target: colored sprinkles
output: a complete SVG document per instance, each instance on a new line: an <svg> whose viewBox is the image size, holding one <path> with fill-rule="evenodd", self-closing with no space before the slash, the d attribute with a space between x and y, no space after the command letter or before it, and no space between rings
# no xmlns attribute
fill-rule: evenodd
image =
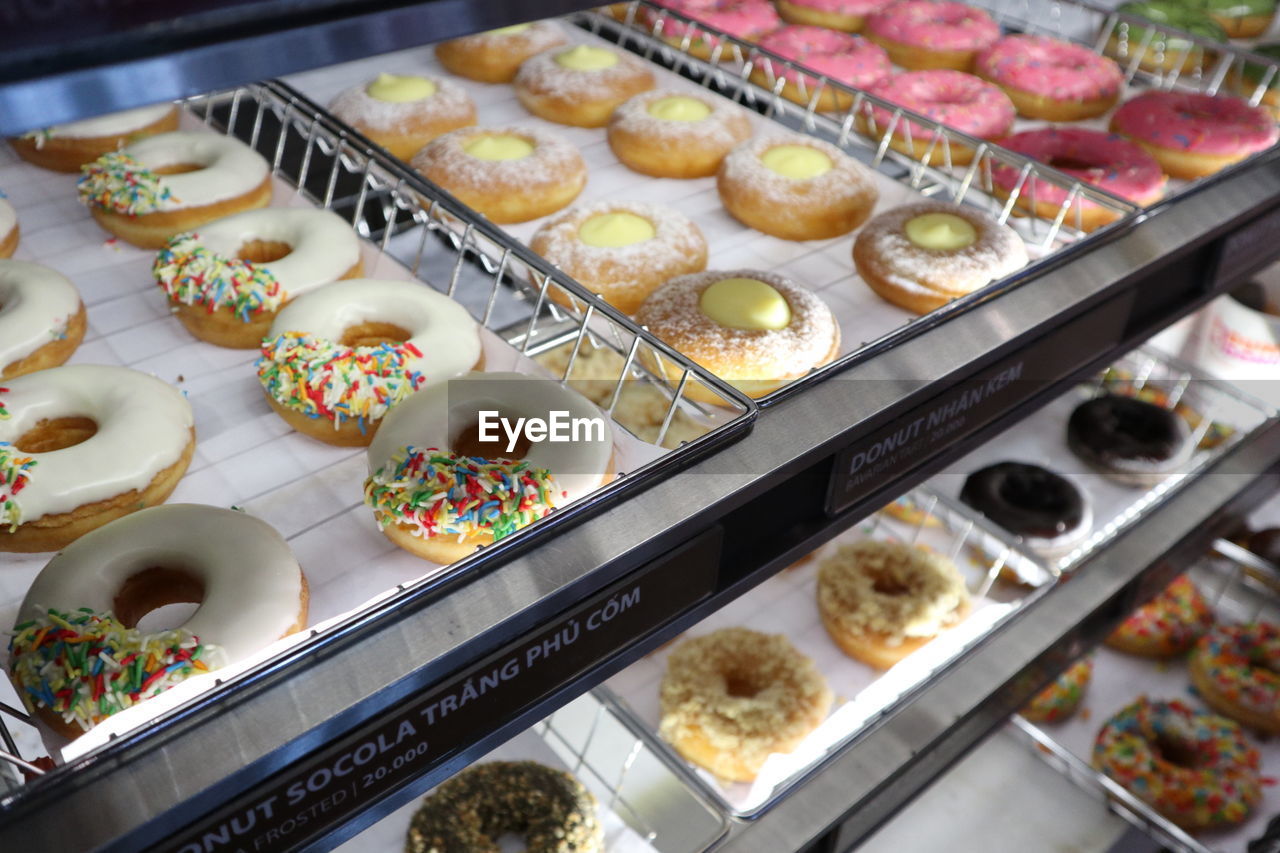
<svg viewBox="0 0 1280 853"><path fill-rule="evenodd" d="M249 322L253 315L277 309L287 297L284 290L267 268L241 259L223 257L202 246L196 233L184 233L171 238L166 247L157 254L152 270L157 282L173 302L189 305L203 305L210 314L222 307L229 308L242 322Z"/></svg>
<svg viewBox="0 0 1280 853"><path fill-rule="evenodd" d="M288 332L262 342L262 355L256 364L259 379L268 395L283 406L312 418L325 418L340 426L343 420L357 419L362 431L367 423L380 419L390 407L418 389L427 379L420 371L413 369L413 359L422 359L423 353L412 343L385 343L375 346L347 347L321 337L301 332Z"/></svg>
<svg viewBox="0 0 1280 853"><path fill-rule="evenodd" d="M373 508L380 526L396 523L406 526L423 539L452 534L461 538L486 533L498 541L552 512L558 490L549 470L531 468L526 461L486 460L431 448L425 450L409 446L402 449L365 481L364 502Z"/></svg>
<svg viewBox="0 0 1280 853"><path fill-rule="evenodd" d="M110 152L81 167L83 174L77 185L77 191L82 202L89 206L128 216L135 216L159 211L167 202L178 202L159 176L124 153Z"/></svg>
<svg viewBox="0 0 1280 853"><path fill-rule="evenodd" d="M69 613L50 608L42 616L16 625L9 646L13 678L29 711L42 707L56 713L67 723L74 723L87 730L102 719L171 688L189 676L218 667L212 660L222 657L216 646L202 645L197 637L181 629L149 634L125 626L108 613L98 613L87 607Z"/></svg>
<svg viewBox="0 0 1280 853"><path fill-rule="evenodd" d="M14 445L5 441L0 441L0 529L7 527L9 533L14 532L21 522L22 512L16 496L26 487L30 479L30 470L36 466L37 462L29 456L22 456Z"/></svg>

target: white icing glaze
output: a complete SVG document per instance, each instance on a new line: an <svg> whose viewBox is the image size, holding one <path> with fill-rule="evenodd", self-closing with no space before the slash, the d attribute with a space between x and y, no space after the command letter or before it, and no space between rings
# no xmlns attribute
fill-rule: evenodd
<svg viewBox="0 0 1280 853"><path fill-rule="evenodd" d="M232 215L199 227L195 233L197 242L215 254L228 258L236 257L240 247L254 241L277 242L288 244L292 250L284 258L254 265L266 271L278 282L288 299L334 281L349 271L360 259L360 239L348 222L334 212L307 208L265 208Z"/></svg>
<svg viewBox="0 0 1280 853"><path fill-rule="evenodd" d="M41 134L50 137L77 138L99 138L126 135L159 121L175 108L173 104L167 102L113 113L50 127Z"/></svg>
<svg viewBox="0 0 1280 853"><path fill-rule="evenodd" d="M158 567L179 570L198 578L204 585L204 600L181 628L220 648L229 665L254 653L284 635L298 620L302 590L302 572L287 543L272 526L239 511L194 504L176 504L149 508L118 519L81 537L52 559L35 578L19 610L18 623L42 614L50 607L65 611L88 607L100 612L114 610L114 599L127 579L145 569Z"/></svg>
<svg viewBox="0 0 1280 853"><path fill-rule="evenodd" d="M0 441L13 443L43 420L70 417L90 417L97 425L97 433L82 443L58 451L22 454L35 460L26 488L14 499L20 511L19 522L24 523L144 488L162 471L177 462L190 441L194 415L183 393L156 378L124 367L100 365L75 365L50 368L6 381L3 401L11 417L0 421Z"/></svg>
<svg viewBox="0 0 1280 853"><path fill-rule="evenodd" d="M271 338L286 332L305 332L336 342L347 328L366 322L391 323L411 333L407 341L424 353L422 358L409 357L405 365L406 372L421 372L429 382L452 378L470 370L480 358L481 346L477 324L462 305L422 284L404 281L363 279L351 279L330 284L288 304L279 312L270 329Z"/></svg>
<svg viewBox="0 0 1280 853"><path fill-rule="evenodd" d="M368 449L367 457L370 473L377 471L398 451L405 447L448 449L451 438L450 428L476 422L480 410L496 410L509 419L533 417L547 419L551 410L568 411L571 418L603 418L601 411L579 393L549 380L533 380L520 373L469 373L451 382L434 383L426 386L396 406L388 413ZM557 507L583 497L599 486L608 468L613 451L611 426L605 417L603 441L557 442L544 441L533 443L525 457L530 466L549 470L557 485L567 494ZM486 394L481 385L485 382L501 382L502 399Z"/></svg>
<svg viewBox="0 0 1280 853"><path fill-rule="evenodd" d="M66 277L48 267L24 261L0 260L0 368L22 359L64 334L71 319L80 309L81 301L78 291ZM0 221L0 235L4 224Z"/></svg>
<svg viewBox="0 0 1280 853"><path fill-rule="evenodd" d="M369 83L363 83L341 92L330 104L329 109L337 117L359 128L363 127L386 133L412 133L413 122L451 120L460 121L474 114L474 107L469 96L460 86L447 79L433 76L427 78L437 89L429 96L415 100L398 102L379 100L368 93Z"/></svg>
<svg viewBox="0 0 1280 853"><path fill-rule="evenodd" d="M17 223L17 219L15 210L7 200L0 196L0 241L3 241L10 233ZM4 341L1 337L0 341Z"/></svg>
<svg viewBox="0 0 1280 853"><path fill-rule="evenodd" d="M224 135L205 132L176 131L152 136L127 146L121 151L149 170L181 164L192 164L204 167L196 171L160 176L161 185L169 189L171 196L160 204L160 210L176 210L208 205L249 193L266 180L270 171L267 160L240 140Z"/></svg>

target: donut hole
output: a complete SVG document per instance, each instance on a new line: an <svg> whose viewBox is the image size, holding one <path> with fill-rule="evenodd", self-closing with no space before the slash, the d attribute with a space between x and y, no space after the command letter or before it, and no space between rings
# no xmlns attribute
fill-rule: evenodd
<svg viewBox="0 0 1280 853"><path fill-rule="evenodd" d="M406 341L412 336L410 332L402 327L392 323L373 321L368 321L351 326L344 330L339 340L340 344L347 347L372 347L387 343L402 343Z"/></svg>
<svg viewBox="0 0 1280 853"><path fill-rule="evenodd" d="M277 261L291 254L293 247L283 241L251 240L242 244L236 252L236 257L249 263L262 264Z"/></svg>
<svg viewBox="0 0 1280 853"><path fill-rule="evenodd" d="M1193 744L1163 735L1157 735L1153 743L1153 747L1161 759L1165 762L1183 768L1194 769L1201 765L1201 757Z"/></svg>
<svg viewBox="0 0 1280 853"><path fill-rule="evenodd" d="M98 427L95 421L87 417L68 417L42 420L15 441L14 446L23 453L49 453L75 446L91 438L96 434Z"/></svg>
<svg viewBox="0 0 1280 853"><path fill-rule="evenodd" d="M912 590L910 585L901 579L884 572L872 572L871 578L874 591L882 595L893 596L901 596L910 594Z"/></svg>
<svg viewBox="0 0 1280 853"><path fill-rule="evenodd" d="M176 163L157 167L153 167L149 170L156 175L174 175L194 172L204 170L206 166L194 163Z"/></svg>
<svg viewBox="0 0 1280 853"><path fill-rule="evenodd" d="M144 569L128 577L113 598L113 611L120 622L128 627L143 627L149 631L167 630L184 624L198 605L204 600L205 588L202 580L189 572L181 569L158 566Z"/></svg>
<svg viewBox="0 0 1280 853"><path fill-rule="evenodd" d="M481 439L478 416L456 433L450 441L450 450L459 455L489 459L505 459L517 461L525 458L533 445L522 429L516 437L513 450L507 450L511 439L500 426L496 429L490 429L490 435L498 435L496 440L485 441ZM500 413L501 418L505 421L514 424L517 420Z"/></svg>
<svg viewBox="0 0 1280 853"><path fill-rule="evenodd" d="M1048 165L1061 170L1069 170L1086 171L1099 168L1097 163L1090 162L1064 155L1049 157Z"/></svg>

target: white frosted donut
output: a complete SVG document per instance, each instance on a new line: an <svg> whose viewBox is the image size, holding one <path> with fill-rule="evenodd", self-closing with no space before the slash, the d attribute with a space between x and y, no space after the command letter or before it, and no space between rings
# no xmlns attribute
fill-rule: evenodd
<svg viewBox="0 0 1280 853"><path fill-rule="evenodd" d="M68 357L84 334L83 307L80 296L74 285L62 274L39 264L14 260L0 260L0 377L9 376L11 369L43 349L64 351L56 354L59 364ZM47 364L32 364L32 370L54 365Z"/></svg>
<svg viewBox="0 0 1280 853"><path fill-rule="evenodd" d="M258 377L267 395L276 405L313 421L318 429L333 433L349 423L356 435L364 434L366 425L378 423L389 409L426 383L448 379L472 370L482 358L478 326L464 307L420 282L355 279L328 284L295 300L280 311L262 345L262 355L257 364ZM379 337L378 332L393 329L401 341L359 346L349 339L363 337L361 329L368 329L370 337ZM306 432L324 439L324 433Z"/></svg>
<svg viewBox="0 0 1280 853"><path fill-rule="evenodd" d="M37 148L42 148L47 140L53 138L95 139L109 137L124 136L158 122L175 109L173 104L166 102L112 113L87 119L56 125L24 134L23 138L35 139Z"/></svg>
<svg viewBox="0 0 1280 853"><path fill-rule="evenodd" d="M0 193L0 258L6 258L12 255L17 246L19 231L15 209Z"/></svg>
<svg viewBox="0 0 1280 853"><path fill-rule="evenodd" d="M162 502L184 470L194 444L192 407L180 391L152 376L123 367L96 365L61 366L5 381L0 406L0 470L0 550L53 550L23 547L23 542L76 510L136 492L140 498L97 522L95 526L142 507L136 504L153 497ZM44 422L54 423L70 419L92 421L97 431L78 444L44 452L28 452L15 445ZM147 492L168 471L173 480L161 496ZM72 539L87 530L78 528Z"/></svg>
<svg viewBox="0 0 1280 853"><path fill-rule="evenodd" d="M86 534L55 557L37 574L18 612L18 626L63 628L50 618L49 609L77 616L83 607L97 616L112 614L124 628L135 628L138 618L164 604L188 602L199 604L189 618L171 631L198 641L202 665L186 675L242 661L281 637L305 627L308 595L304 576L287 543L271 525L238 511L196 504L176 504L145 509ZM10 664L29 709L53 712L64 723L85 730L105 716L94 702L32 703L31 698L52 673L21 664L23 655L32 653L30 641L15 644L25 651ZM153 694L154 683L145 691L131 691L129 674L113 664L132 649L117 647L104 669L108 711L117 711ZM88 694L92 686L62 670L75 694ZM150 644L144 632L131 636L144 651ZM36 659L57 669L59 660L48 653ZM91 619L84 632L92 634L102 624Z"/></svg>

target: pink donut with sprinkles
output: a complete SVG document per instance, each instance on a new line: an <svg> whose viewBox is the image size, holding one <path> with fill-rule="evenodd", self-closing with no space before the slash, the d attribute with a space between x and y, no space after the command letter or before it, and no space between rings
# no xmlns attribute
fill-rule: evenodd
<svg viewBox="0 0 1280 853"><path fill-rule="evenodd" d="M765 36L759 42L760 47L822 74L833 80L858 88L865 88L888 76L892 70L888 56L884 49L860 36L814 26L785 26ZM753 82L771 90L777 77L782 77L786 82L782 91L785 97L805 105L813 98L818 79L762 58L752 73ZM846 108L852 104L852 95L824 86L817 98L817 109L827 111Z"/></svg>
<svg viewBox="0 0 1280 853"><path fill-rule="evenodd" d="M869 93L923 115L947 126L981 139L995 139L1010 133L1015 117L1015 109L1008 96L997 86L964 72L942 69L907 72L884 78L866 89ZM933 132L915 123L899 121L893 132L893 148L922 157L934 136ZM864 121L864 126L872 135L880 137L893 121L893 113L882 107L869 108L875 127ZM968 147L951 145L952 163L962 165L971 162L973 153ZM934 146L932 159L941 161L943 155L940 143ZM906 150L906 134L910 132L913 150Z"/></svg>
<svg viewBox="0 0 1280 853"><path fill-rule="evenodd" d="M1053 167L1068 175L1141 205L1149 205L1161 197L1166 180L1158 162L1140 147L1118 135L1080 128L1064 127L1050 127L1016 134L998 142L1006 148ZM1020 187L1018 204L1029 209L1033 205L1038 216L1053 219L1068 196L1068 190L1037 179L1029 179ZM1082 229L1092 230L1116 218L1116 213L1082 198L1078 203ZM991 172L996 191L1006 196L1012 194L1021 179L1020 170L1008 165L996 165ZM1074 208L1065 221L1069 225L1075 224Z"/></svg>
<svg viewBox="0 0 1280 853"><path fill-rule="evenodd" d="M776 0L776 7L783 20L793 24L819 26L849 32L858 32L863 28L866 16L881 11L891 5L895 0Z"/></svg>
<svg viewBox="0 0 1280 853"><path fill-rule="evenodd" d="M1118 99L1123 82L1123 75L1117 63L1082 46L1059 40L1035 35L1006 36L978 55L975 61L975 73L1004 89L1022 116L1053 121L1074 121L1098 116L1110 109Z"/></svg>
<svg viewBox="0 0 1280 853"><path fill-rule="evenodd" d="M870 16L866 20L865 35L886 49L894 63L913 70L942 68L963 71L969 71L977 54L994 44L1000 37L999 27L986 12L951 0L904 0Z"/></svg>
<svg viewBox="0 0 1280 853"><path fill-rule="evenodd" d="M754 42L767 33L782 26L782 21L771 3L766 0L654 0L657 4L705 24L709 27L745 41ZM667 17L663 22L660 36L672 45L682 45L686 36L690 37L689 51L692 55L709 60L721 40L699 29ZM725 44L723 52L724 59L734 59L733 45ZM651 26L659 20L657 14L648 14L647 19Z"/></svg>
<svg viewBox="0 0 1280 853"><path fill-rule="evenodd" d="M1150 91L1129 100L1116 111L1111 120L1111 130L1133 140L1152 154L1168 174L1174 177L1192 179L1212 174L1229 165L1274 145L1277 140L1277 126L1266 109L1249 105L1243 100L1234 97L1174 92Z"/></svg>

